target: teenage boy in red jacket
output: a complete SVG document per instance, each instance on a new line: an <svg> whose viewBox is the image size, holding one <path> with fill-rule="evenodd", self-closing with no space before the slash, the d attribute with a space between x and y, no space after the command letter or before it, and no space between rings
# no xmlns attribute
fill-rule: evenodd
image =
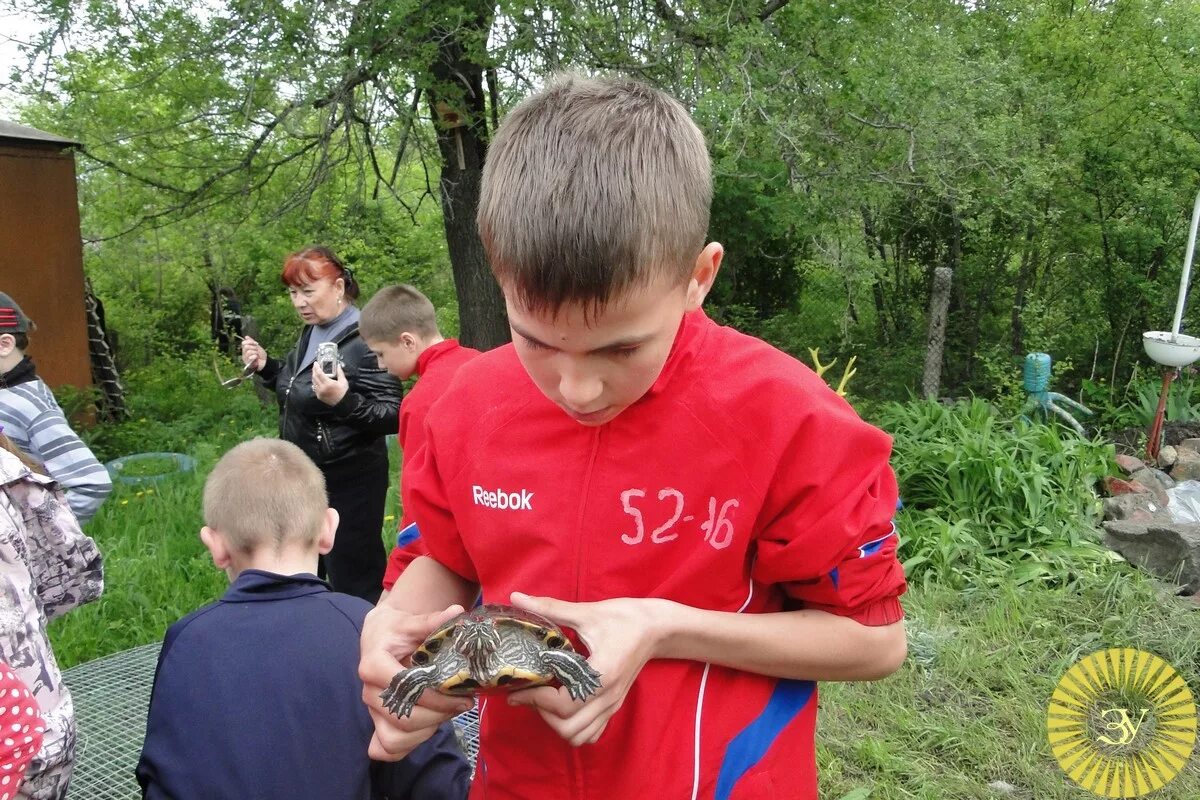
<svg viewBox="0 0 1200 800"><path fill-rule="evenodd" d="M445 339L438 328L435 309L431 301L414 286L402 284L381 288L362 309L359 325L360 336L378 359L380 368L402 381L416 375L419 379L402 400L399 415L399 444L407 467L425 441L424 420L435 400L443 394L460 366L479 354L477 350L460 345L456 339ZM426 554L416 526L406 514L399 525L396 544L391 551L383 581L384 590L389 592L403 569L417 556Z"/></svg>
<svg viewBox="0 0 1200 800"><path fill-rule="evenodd" d="M807 367L758 340L712 323L700 308L722 262L722 245L706 242L712 173L704 138L678 101L633 81L566 76L524 101L508 115L489 147L478 214L481 237L506 301L514 341L464 365L427 418L427 444L404 475L404 501L432 556L414 560L363 629L360 675L377 730L369 752L375 757L399 757L468 702L427 691L410 718L388 715L377 697L424 635L482 593L486 602L512 602L574 628L603 679L601 691L577 703L562 689L543 687L486 698L473 798L816 799L816 680L875 680L896 671L907 654L899 595L906 589L891 519L897 496L888 436L865 423Z"/></svg>

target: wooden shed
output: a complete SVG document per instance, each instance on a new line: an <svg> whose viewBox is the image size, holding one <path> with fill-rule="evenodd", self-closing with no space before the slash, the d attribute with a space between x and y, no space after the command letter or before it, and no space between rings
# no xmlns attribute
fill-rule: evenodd
<svg viewBox="0 0 1200 800"><path fill-rule="evenodd" d="M81 240L74 153L76 142L22 125L0 120L0 289L14 298L38 328L31 333L29 355L34 359L41 377L52 387L68 385L84 388L92 383L87 334Z"/></svg>

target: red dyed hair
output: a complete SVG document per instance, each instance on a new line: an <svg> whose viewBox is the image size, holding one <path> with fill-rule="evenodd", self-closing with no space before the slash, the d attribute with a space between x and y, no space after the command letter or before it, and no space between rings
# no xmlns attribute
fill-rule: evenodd
<svg viewBox="0 0 1200 800"><path fill-rule="evenodd" d="M307 248L292 254L286 259L280 278L284 285L294 287L324 279L335 281L340 278L344 280L346 296L354 301L359 295L359 288L350 271L330 248L321 246Z"/></svg>

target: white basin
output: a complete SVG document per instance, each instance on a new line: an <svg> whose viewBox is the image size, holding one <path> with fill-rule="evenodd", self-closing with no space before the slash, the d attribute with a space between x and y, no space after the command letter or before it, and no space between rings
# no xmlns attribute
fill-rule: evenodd
<svg viewBox="0 0 1200 800"><path fill-rule="evenodd" d="M1169 332L1156 331L1143 333L1143 344L1145 351L1150 358L1164 366L1173 367L1181 367L1186 366L1200 359L1200 338L1181 334L1173 334Z"/></svg>

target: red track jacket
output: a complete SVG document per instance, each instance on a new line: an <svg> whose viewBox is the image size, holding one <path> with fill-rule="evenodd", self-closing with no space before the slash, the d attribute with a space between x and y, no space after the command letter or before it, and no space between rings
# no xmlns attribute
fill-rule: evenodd
<svg viewBox="0 0 1200 800"><path fill-rule="evenodd" d="M511 345L488 352L464 366L426 419L427 445L403 473L404 504L434 559L481 586L485 602L506 602L514 590L572 601L592 601L615 597L659 597L706 609L752 614L805 606L851 617L867 625L885 625L903 618L898 598L906 588L892 518L898 500L887 435L865 423L807 367L761 341L715 324L699 310L686 316L664 370L647 395L603 427L581 427L542 394L524 372ZM497 700L483 705L481 753L471 800L693 800L816 800L814 733L817 703L815 683L776 679L698 662L660 660L648 662L598 744L572 749L531 710Z"/></svg>
<svg viewBox="0 0 1200 800"><path fill-rule="evenodd" d="M460 366L479 354L478 350L460 345L456 339L448 339L426 348L418 358L416 368L417 380L400 404L398 442L405 459L411 459L425 442L424 421L432 405L446 390ZM399 527L396 544L390 553L383 581L384 589L390 591L404 568L415 558L426 553L409 518L404 516Z"/></svg>

